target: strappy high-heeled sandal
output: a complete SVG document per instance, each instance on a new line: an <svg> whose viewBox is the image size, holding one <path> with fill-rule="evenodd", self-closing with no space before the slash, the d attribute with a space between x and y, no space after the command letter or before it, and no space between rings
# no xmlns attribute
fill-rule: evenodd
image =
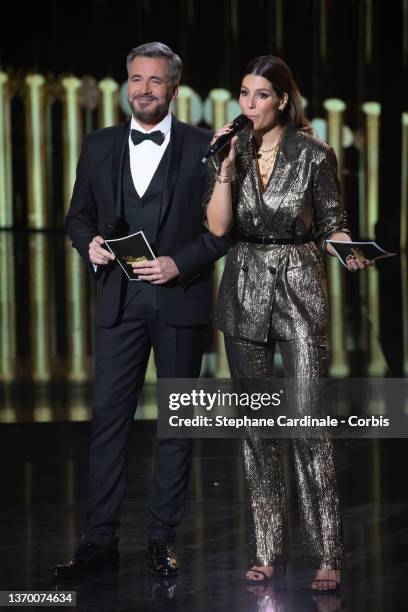
<svg viewBox="0 0 408 612"><path fill-rule="evenodd" d="M259 574L263 576L263 578L261 579L253 579L245 577L245 582L248 584L264 584L272 578L273 574L273 572L269 577L266 572L259 569L250 568L246 573L251 572L255 574ZM271 567L273 566L268 566Z"/></svg>

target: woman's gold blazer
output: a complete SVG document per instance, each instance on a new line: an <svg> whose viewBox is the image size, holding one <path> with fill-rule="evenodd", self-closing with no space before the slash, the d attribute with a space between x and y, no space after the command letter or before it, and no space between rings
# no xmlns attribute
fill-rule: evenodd
<svg viewBox="0 0 408 612"><path fill-rule="evenodd" d="M319 140L298 130L291 124L287 124L271 177L264 192L261 186L251 133L246 130L240 133L237 144L236 175L232 185L234 219L231 234L234 244L227 256L219 293L215 322L216 326L226 334L251 340L265 342L270 338L291 339L302 337L326 337L328 324L328 299L322 255L325 240L339 231L348 232L345 212L341 201L336 158L333 149ZM267 245L245 242L244 235L293 240L299 240L298 244Z"/></svg>

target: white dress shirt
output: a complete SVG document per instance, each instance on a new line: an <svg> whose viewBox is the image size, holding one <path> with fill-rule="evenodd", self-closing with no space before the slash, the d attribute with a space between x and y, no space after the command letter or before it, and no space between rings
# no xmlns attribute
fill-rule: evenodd
<svg viewBox="0 0 408 612"><path fill-rule="evenodd" d="M145 193L156 171L170 140L170 133L172 121L172 116L170 111L164 119L150 130L146 130L139 125L133 116L131 120L131 129L135 129L143 133L147 133L155 131L160 131L166 136L163 142L160 146L150 140L146 140L134 146L129 132L129 143L130 165L131 173L134 185L137 192L140 197Z"/></svg>

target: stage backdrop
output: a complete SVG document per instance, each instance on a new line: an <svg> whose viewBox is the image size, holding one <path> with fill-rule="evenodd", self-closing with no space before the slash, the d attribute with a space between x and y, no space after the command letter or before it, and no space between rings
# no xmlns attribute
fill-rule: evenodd
<svg viewBox="0 0 408 612"><path fill-rule="evenodd" d="M408 288L407 284L408 154L408 0L384 2L369 0L335 2L306 0L295 2L254 0L251 4L237 0L196 2L179 0L172 2L41 2L28 7L24 15L10 13L1 42L0 108L0 381L5 385L85 384L91 380L94 296L93 280L63 234L63 219L69 203L82 139L87 132L126 120L129 115L126 93L125 57L130 48L148 40L163 40L182 56L184 63L183 85L173 111L181 120L217 129L240 112L236 98L242 69L252 57L269 52L287 60L301 89L306 110L320 138L332 145L337 155L344 198L354 237L376 239L400 255L364 275L348 275L336 259L327 260L331 310L330 375L343 377L357 373L369 376L408 375ZM220 336L215 332L209 340L202 374L221 377L229 375ZM150 362L147 379L154 384L154 368ZM218 283L223 262L217 266Z"/></svg>

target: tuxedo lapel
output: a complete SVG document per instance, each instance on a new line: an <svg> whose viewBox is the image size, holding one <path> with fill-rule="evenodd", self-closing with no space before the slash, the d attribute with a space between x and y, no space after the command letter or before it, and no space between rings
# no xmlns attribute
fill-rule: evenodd
<svg viewBox="0 0 408 612"><path fill-rule="evenodd" d="M170 152L165 181L160 214L159 225L162 223L166 215L174 190L180 169L184 136L184 130L183 125L173 114L172 119L172 125L169 145L170 149L169 154Z"/></svg>
<svg viewBox="0 0 408 612"><path fill-rule="evenodd" d="M123 125L121 130L119 131L114 143L112 158L112 179L114 202L114 210L118 218L123 217L122 194L122 184L123 170L127 147L130 127L130 121Z"/></svg>

